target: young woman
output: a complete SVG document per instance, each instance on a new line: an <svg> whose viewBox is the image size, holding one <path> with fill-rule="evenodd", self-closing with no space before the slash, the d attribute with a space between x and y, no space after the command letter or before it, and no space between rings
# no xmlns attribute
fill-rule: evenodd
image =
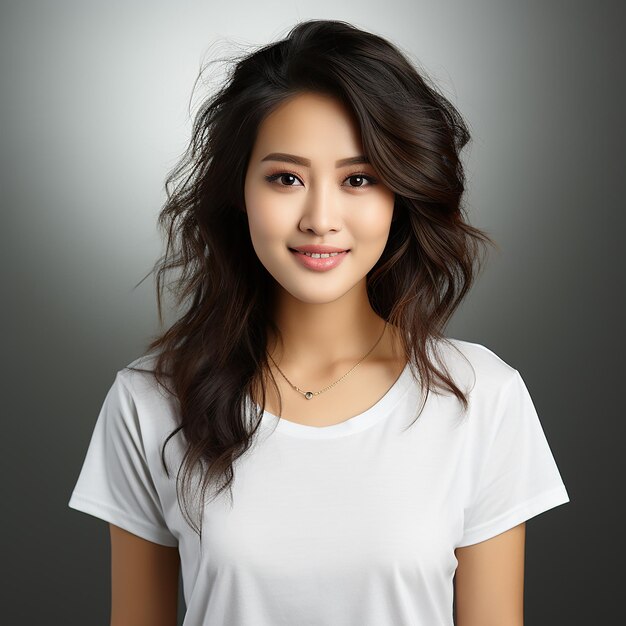
<svg viewBox="0 0 626 626"><path fill-rule="evenodd" d="M294 626L450 626L522 625L525 520L570 500L520 373L483 345L443 336L443 328L474 280L488 236L465 221L461 202L465 179L458 153L470 138L460 115L389 41L343 22L315 20L297 24L284 39L240 58L223 87L199 110L189 151L168 180L168 200L159 219L168 232L168 248L158 270L159 313L163 271L180 270L177 287L184 314L137 359L118 372L102 407L70 506L109 521L112 552L112 625L173 625L176 621L177 583L181 567L186 607L185 626L215 625Z"/></svg>

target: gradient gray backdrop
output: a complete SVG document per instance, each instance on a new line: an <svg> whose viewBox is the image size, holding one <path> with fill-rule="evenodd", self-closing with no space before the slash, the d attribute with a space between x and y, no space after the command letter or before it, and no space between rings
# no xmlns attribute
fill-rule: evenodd
<svg viewBox="0 0 626 626"><path fill-rule="evenodd" d="M495 236L503 252L492 254L486 270L448 328L448 335L482 343L520 370L530 390L572 501L529 521L527 534L526 623L532 626L613 624L618 583L623 582L619 488L623 488L624 438L622 328L624 202L617 183L624 174L620 134L623 108L622 67L616 43L624 22L617 3L485 0L421 1L209 2L26 0L1 4L1 187L5 325L2 468L8 495L2 519L4 545L3 624L66 625L108 624L110 581L107 523L67 508L103 398L118 370L140 354L157 327L153 279L132 290L163 250L155 221L164 198L163 181L190 137L190 96L200 64L237 46L259 45L279 38L297 19L340 18L390 38L422 65L467 118L474 139L467 153L469 219Z"/></svg>

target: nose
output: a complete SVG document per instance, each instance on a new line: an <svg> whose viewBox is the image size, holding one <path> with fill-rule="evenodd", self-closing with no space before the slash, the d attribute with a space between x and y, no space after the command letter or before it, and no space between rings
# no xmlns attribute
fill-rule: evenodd
<svg viewBox="0 0 626 626"><path fill-rule="evenodd" d="M311 186L305 197L299 227L304 232L312 232L320 236L330 231L337 231L341 230L341 213L340 200L336 196L331 184L325 185L320 184Z"/></svg>

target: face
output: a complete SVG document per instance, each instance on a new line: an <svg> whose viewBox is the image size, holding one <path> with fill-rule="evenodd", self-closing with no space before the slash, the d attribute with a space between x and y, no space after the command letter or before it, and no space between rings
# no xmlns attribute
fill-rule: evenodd
<svg viewBox="0 0 626 626"><path fill-rule="evenodd" d="M245 205L252 243L259 259L281 288L303 302L318 303L334 301L358 285L364 285L367 272L376 264L386 246L393 214L394 193L382 183L371 165L366 162L341 162L364 155L357 122L341 102L325 94L303 93L283 102L266 117L259 128L246 173L244 192ZM292 249L310 245L330 246L345 251L334 257L316 259L304 256ZM322 271L314 265L333 267Z"/></svg>

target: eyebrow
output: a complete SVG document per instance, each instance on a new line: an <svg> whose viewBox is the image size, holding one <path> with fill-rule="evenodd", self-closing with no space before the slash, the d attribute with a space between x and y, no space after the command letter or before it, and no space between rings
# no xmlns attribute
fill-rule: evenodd
<svg viewBox="0 0 626 626"><path fill-rule="evenodd" d="M285 153L270 153L260 160L263 162L266 161L277 161L291 163L307 167L310 167L311 161L303 157ZM348 165L357 164L366 164L370 163L369 159L364 155L357 155L359 156L350 157L336 161L335 165L337 168Z"/></svg>

